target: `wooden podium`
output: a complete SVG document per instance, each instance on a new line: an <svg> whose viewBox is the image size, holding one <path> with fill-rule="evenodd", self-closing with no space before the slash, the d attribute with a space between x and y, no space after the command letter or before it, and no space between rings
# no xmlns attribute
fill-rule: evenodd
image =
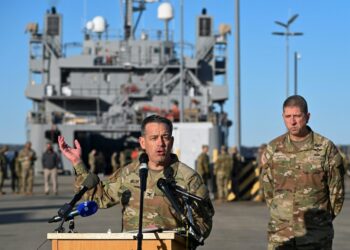
<svg viewBox="0 0 350 250"><path fill-rule="evenodd" d="M52 240L52 250L127 250L137 250L137 233L48 233L46 238ZM142 248L144 250L175 250L186 249L186 239L173 232L165 232L163 233L143 233Z"/></svg>

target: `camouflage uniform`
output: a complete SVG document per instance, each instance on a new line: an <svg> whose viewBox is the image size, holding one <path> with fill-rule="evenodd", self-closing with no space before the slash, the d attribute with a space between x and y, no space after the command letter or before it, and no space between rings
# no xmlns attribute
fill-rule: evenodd
<svg viewBox="0 0 350 250"><path fill-rule="evenodd" d="M94 173L98 173L95 171L97 171L96 166L96 153L98 153L94 150L93 150L89 153L88 157L88 161L90 168L90 172Z"/></svg>
<svg viewBox="0 0 350 250"><path fill-rule="evenodd" d="M334 232L333 230L332 221L341 210L344 199L344 170L341 156L333 143L325 137L313 132L309 127L310 132L303 144L296 145L290 138L288 133L281 136L270 142L263 156L262 162L263 164L262 183L264 190L265 198L270 211L270 221L268 227L269 249L331 249Z"/></svg>
<svg viewBox="0 0 350 250"><path fill-rule="evenodd" d="M121 151L119 155L119 159L120 167L122 167L126 165L126 160L127 162L126 157L126 153L123 151Z"/></svg>
<svg viewBox="0 0 350 250"><path fill-rule="evenodd" d="M198 173L202 178L205 184L207 185L209 177L210 177L209 167L209 163L210 163L209 157L207 153L202 152L198 157L196 161L196 169Z"/></svg>
<svg viewBox="0 0 350 250"><path fill-rule="evenodd" d="M7 161L5 156L4 153L6 151L5 148L2 148L0 152L0 195L5 193L2 190L4 182L5 177L5 173L7 165Z"/></svg>
<svg viewBox="0 0 350 250"><path fill-rule="evenodd" d="M139 175L139 163L130 163L130 164L120 168L107 180L102 182L94 189L89 191L84 197L88 200L95 200L98 204L100 208L107 208L121 202L123 206L123 220L122 231L137 230L139 221L140 190ZM147 188L145 192L143 218L143 227L146 228L156 227L168 230L175 230L183 227L183 225L174 213L170 203L165 197L163 193L157 186L157 182L159 178L165 178L163 171L158 172L149 170L147 181ZM172 154L169 167L173 169L174 173L174 178L178 186L182 187L189 192L205 199L207 205L196 206L193 210L194 221L205 238L209 235L212 227L212 218L214 211L210 201L207 188L203 183L199 175L193 170L179 161L176 155ZM86 177L88 173L84 165L81 163L74 167L77 173L76 186L78 188ZM129 199L125 200L128 195Z"/></svg>
<svg viewBox="0 0 350 250"><path fill-rule="evenodd" d="M23 193L28 192L26 193L31 194L33 191L34 171L34 163L36 159L36 154L34 150L25 148L19 152L18 159L21 165L22 171L21 177L22 181L21 188L21 192Z"/></svg>
<svg viewBox="0 0 350 250"><path fill-rule="evenodd" d="M227 198L228 192L228 184L231 177L231 175L233 164L233 160L231 155L226 152L222 152L218 157L217 161L215 162L214 169L214 173L216 176L216 181L218 197L219 200L223 200Z"/></svg>
<svg viewBox="0 0 350 250"><path fill-rule="evenodd" d="M344 164L344 168L347 175L350 176L350 164L348 159L346 155L341 149L342 148L338 147L338 150L343 159Z"/></svg>
<svg viewBox="0 0 350 250"><path fill-rule="evenodd" d="M117 160L118 155L117 152L114 152L111 157L111 159L112 173L113 173L118 169L119 169L120 166Z"/></svg>

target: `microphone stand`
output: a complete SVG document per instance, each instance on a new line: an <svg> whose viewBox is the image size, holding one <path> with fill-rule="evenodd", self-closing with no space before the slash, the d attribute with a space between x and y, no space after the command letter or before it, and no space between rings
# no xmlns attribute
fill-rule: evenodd
<svg viewBox="0 0 350 250"><path fill-rule="evenodd" d="M65 227L64 229L63 225L65 221L65 219L62 219L62 220L59 225L54 231L55 232L60 233L64 233L65 231Z"/></svg>
<svg viewBox="0 0 350 250"><path fill-rule="evenodd" d="M148 161L149 161L148 156L146 153L142 153L139 158L140 166L139 174L140 178L140 194L139 223L137 238L137 250L142 250L142 246L143 234L142 230L143 218L144 197L144 193L146 189L147 181L148 169L147 165Z"/></svg>
<svg viewBox="0 0 350 250"><path fill-rule="evenodd" d="M194 223L192 211L191 209L192 195L186 192L182 191L180 192L179 193L183 195L182 197L185 203L187 210L187 217L183 215L183 211L182 213L182 217L186 218L185 219L186 224L188 225L190 234L193 236L196 242L196 244L200 245L204 245L204 239L201 233L195 225ZM195 249L197 247L196 245L192 247ZM174 190L178 192L179 191L176 189Z"/></svg>
<svg viewBox="0 0 350 250"><path fill-rule="evenodd" d="M168 199L171 203L176 213L181 219L181 221L189 227L189 231L193 237L196 242L197 245L192 246L194 250L198 245L204 245L204 239L201 233L198 228L194 225L194 222L191 208L191 204L192 200L197 200L195 201L203 202L204 200L202 198L195 195L189 193L180 187L177 186L175 182L163 179L164 181L164 185L169 192L165 192L165 196L169 195ZM175 198L175 195L180 195L180 196L184 201L186 205L188 217L184 215L184 209L177 204L177 198ZM161 190L164 192L163 188Z"/></svg>
<svg viewBox="0 0 350 250"><path fill-rule="evenodd" d="M142 248L143 232L142 234L143 211L144 195L144 191L146 191L142 188L140 188L140 204L139 221L139 225L137 237L137 250L141 250Z"/></svg>

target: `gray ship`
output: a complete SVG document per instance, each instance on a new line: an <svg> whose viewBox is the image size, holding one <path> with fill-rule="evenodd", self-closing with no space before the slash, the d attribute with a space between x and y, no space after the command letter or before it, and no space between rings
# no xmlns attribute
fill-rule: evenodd
<svg viewBox="0 0 350 250"><path fill-rule="evenodd" d="M191 45L174 41L172 31L168 28L173 16L172 6L168 2L158 3L158 14L159 22L164 22L164 30L150 31L137 29L140 19L148 4L157 1L127 0L121 2L124 12L124 23L122 35L112 33L104 17L97 16L87 23L82 35L82 43L63 43L62 38L62 16L53 6L45 15L42 31L37 23L29 23L26 28L29 35L29 79L25 94L34 103L27 117L27 136L38 156L35 168L37 172L41 170L41 155L48 140L56 144L58 135L63 135L70 144L77 138L82 145L84 162L87 162L88 154L93 148L103 153L108 162L113 152L119 152L132 149L138 145L139 130L142 119L151 114L163 115L174 121L174 152L178 154L181 160L193 167L196 157L200 152L202 144L209 144L214 156L221 144L227 144L228 136L228 129L231 124L222 106L228 98L227 69L227 36L230 31L230 25L221 24L214 32L213 18L203 9L196 19L196 42ZM79 54L69 53L71 47L81 47ZM64 161L65 168L70 168L69 163ZM219 84L216 79L221 79Z"/></svg>

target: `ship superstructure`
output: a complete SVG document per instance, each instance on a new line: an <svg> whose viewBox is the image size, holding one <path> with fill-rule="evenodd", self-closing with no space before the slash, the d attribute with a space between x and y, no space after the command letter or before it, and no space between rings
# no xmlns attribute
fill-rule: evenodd
<svg viewBox="0 0 350 250"><path fill-rule="evenodd" d="M123 38L113 39L106 20L101 15L88 22L84 31L82 43L63 43L62 38L62 17L53 6L45 15L43 28L41 32L36 23L29 23L26 30L30 33L29 46L29 80L25 93L34 105L27 118L27 136L40 158L46 142L56 142L58 134L62 134L70 144L77 138L83 146L83 154L85 161L89 151L93 148L103 151L107 160L113 151L119 151L136 146L142 119L153 113L163 115L174 121L174 135L183 140L182 130L189 137L194 134L189 131L202 131L198 138L187 138L192 143L209 144L212 149L227 143L229 121L223 109L223 105L228 98L227 69L227 35L230 31L229 25L219 25L219 32L214 32L213 18L204 11L197 17L196 40L191 55L185 54L182 62L180 49L183 44L174 41L167 25L173 17L172 6L168 3L159 3L158 18L165 23L165 29L151 33L146 30L138 31L137 26L142 13L146 8L146 1L125 0L124 5L124 25ZM71 55L67 52L70 46L81 46L81 52L77 55ZM175 139L174 151L184 151L182 145L190 146L186 143ZM199 153L201 144L193 145ZM215 79L220 76L220 85Z"/></svg>

